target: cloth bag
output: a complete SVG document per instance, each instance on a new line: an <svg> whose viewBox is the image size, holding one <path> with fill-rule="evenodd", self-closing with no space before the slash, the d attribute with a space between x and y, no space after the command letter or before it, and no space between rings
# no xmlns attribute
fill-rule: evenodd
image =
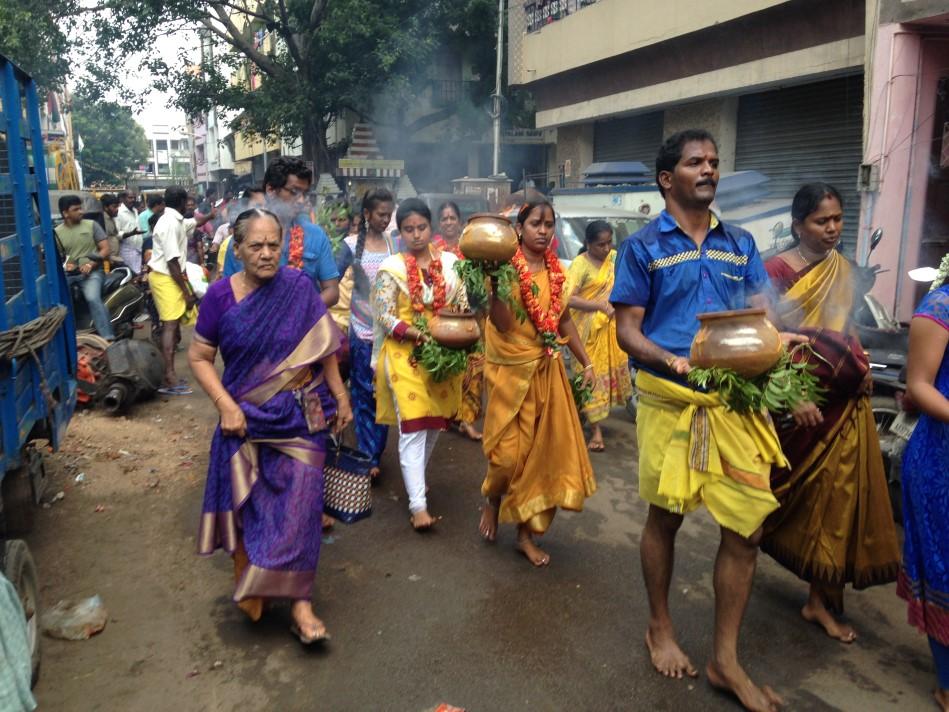
<svg viewBox="0 0 949 712"><path fill-rule="evenodd" d="M371 457L356 449L343 445L341 441L331 437L324 466L324 484L323 511L334 518L348 524L370 516L372 512L370 468L372 468Z"/></svg>

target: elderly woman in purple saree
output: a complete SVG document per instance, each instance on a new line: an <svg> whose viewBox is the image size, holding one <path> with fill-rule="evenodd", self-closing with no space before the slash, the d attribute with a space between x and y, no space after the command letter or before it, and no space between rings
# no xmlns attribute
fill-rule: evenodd
<svg viewBox="0 0 949 712"><path fill-rule="evenodd" d="M280 598L293 600L293 632L305 643L326 639L325 625L314 616L310 603L320 547L324 464L328 423L336 417L335 428L342 429L352 418L336 360L339 341L337 330L307 273L278 266L282 231L274 215L255 209L237 218L234 241L245 270L212 285L202 303L189 356L195 376L221 413L221 422L214 433L198 540L198 554L209 555L220 547L234 557L236 586L233 598L254 621L262 615L264 599ZM213 364L218 349L224 361L224 374L219 378Z"/></svg>

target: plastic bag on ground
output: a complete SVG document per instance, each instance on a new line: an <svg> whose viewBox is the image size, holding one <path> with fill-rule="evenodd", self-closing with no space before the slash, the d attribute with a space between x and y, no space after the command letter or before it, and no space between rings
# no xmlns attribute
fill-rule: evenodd
<svg viewBox="0 0 949 712"><path fill-rule="evenodd" d="M85 640L98 633L104 629L108 618L108 613L100 597L96 595L74 603L70 601L60 601L54 606L46 611L42 618L42 627L44 632L51 637L68 640Z"/></svg>

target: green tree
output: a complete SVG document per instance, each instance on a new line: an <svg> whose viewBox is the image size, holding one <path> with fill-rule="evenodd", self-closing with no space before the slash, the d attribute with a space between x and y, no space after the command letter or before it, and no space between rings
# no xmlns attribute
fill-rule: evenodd
<svg viewBox="0 0 949 712"><path fill-rule="evenodd" d="M79 7L71 0L31 0L25 3L14 0L1 0L0 5L0 54L11 60L34 78L40 86L48 88L60 88L69 72L69 43L61 25L56 19L76 13Z"/></svg>
<svg viewBox="0 0 949 712"><path fill-rule="evenodd" d="M74 134L82 141L83 149L78 155L86 183L124 183L132 171L149 159L150 151L144 130L134 119L130 110L113 102L91 99L79 96L74 99L72 105L72 119Z"/></svg>

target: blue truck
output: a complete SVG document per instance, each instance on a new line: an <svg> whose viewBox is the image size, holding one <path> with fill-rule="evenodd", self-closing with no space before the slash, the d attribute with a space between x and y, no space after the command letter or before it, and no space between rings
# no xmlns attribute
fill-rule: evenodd
<svg viewBox="0 0 949 712"><path fill-rule="evenodd" d="M0 311L0 569L16 588L26 615L35 680L39 665L39 604L36 568L25 542L14 537L25 535L32 528L34 508L39 502L46 484L42 452L49 448L56 451L62 442L77 399L76 341L70 294L53 233L40 114L40 92L33 79L0 54L0 293L3 302Z"/></svg>

